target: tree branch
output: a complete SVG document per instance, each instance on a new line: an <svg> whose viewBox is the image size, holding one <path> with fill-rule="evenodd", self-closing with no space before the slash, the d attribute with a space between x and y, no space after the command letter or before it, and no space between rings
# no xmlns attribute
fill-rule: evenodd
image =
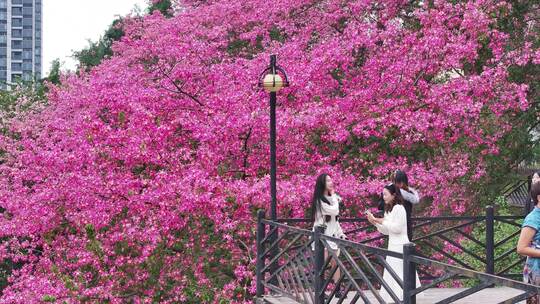
<svg viewBox="0 0 540 304"><path fill-rule="evenodd" d="M173 90L167 89L168 91L186 96L201 106L205 105L195 96L183 90L183 88L177 84L175 80L171 78L172 77L168 74L172 72L172 71L176 65L176 63L168 73L161 68L162 67L159 68L160 72L164 75L177 90Z"/></svg>

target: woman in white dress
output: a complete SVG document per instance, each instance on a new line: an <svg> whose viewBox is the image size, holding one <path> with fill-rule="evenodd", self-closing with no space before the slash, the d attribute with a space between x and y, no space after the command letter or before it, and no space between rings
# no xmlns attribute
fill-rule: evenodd
<svg viewBox="0 0 540 304"><path fill-rule="evenodd" d="M339 211L341 199L335 192L333 182L331 178L328 174L321 174L317 179L312 200L311 217L314 220L313 229L317 226L325 225L326 226L324 234L332 237L345 239L346 237L339 223ZM328 241L329 248L327 249L334 252L339 256L339 251L338 246L334 242ZM340 298L346 298L346 295L342 293L341 286L337 286L335 297ZM339 267L333 277L334 283L338 282L341 275ZM332 258L331 263L332 268L336 266L336 261ZM325 250L325 261L328 255L327 250ZM312 248L314 251L314 244L312 244Z"/></svg>
<svg viewBox="0 0 540 304"><path fill-rule="evenodd" d="M403 205L403 199L398 189L395 185L391 184L384 187L383 192L383 199L385 204L384 209L384 218L376 218L368 210L367 217L369 222L376 226L379 232L389 236L388 245L388 250L400 253L403 253L403 245L410 242L407 231L407 220L406 211ZM383 276L383 279L397 296L401 300L403 300L403 290L389 272L385 268ZM398 258L387 256L386 261L396 274L403 280L403 260ZM381 288L380 295L387 303L395 303L385 288ZM416 287L421 286L417 275L416 275Z"/></svg>

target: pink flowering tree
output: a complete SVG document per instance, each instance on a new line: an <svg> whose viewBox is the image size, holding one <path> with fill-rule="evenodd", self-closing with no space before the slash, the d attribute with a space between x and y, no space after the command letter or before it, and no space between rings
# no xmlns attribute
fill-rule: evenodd
<svg viewBox="0 0 540 304"><path fill-rule="evenodd" d="M317 173L329 172L337 182L339 193L347 200L350 216L358 216L356 207L366 208L396 167L408 170L412 181L430 201L432 214L466 212L475 194L469 186L480 183L486 172L485 158L498 154L500 139L513 130L512 118L529 108L526 85L509 82L507 66L531 64L535 50L524 44L508 50L508 34L498 30L495 22L510 11L508 3L493 0L461 1L260 1L185 1L174 3L170 19L157 12L148 16L124 19L125 36L113 46L115 55L90 71L64 77L62 85L50 87L48 106L9 120L1 140L0 199L4 213L0 219L1 257L11 263L9 283L0 299L4 303L40 303L44 301L75 303L152 303L248 303L253 292L254 216L257 209L268 207L268 97L256 87L257 78L268 62L268 55L274 53L291 78L292 86L280 92L278 112L278 210L282 216L304 217Z"/></svg>

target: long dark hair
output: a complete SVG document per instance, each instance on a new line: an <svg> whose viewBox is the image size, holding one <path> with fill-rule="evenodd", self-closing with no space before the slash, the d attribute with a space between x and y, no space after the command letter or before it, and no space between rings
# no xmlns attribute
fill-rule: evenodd
<svg viewBox="0 0 540 304"><path fill-rule="evenodd" d="M406 185L407 186L409 186L408 177L406 173L404 171L400 170L396 170L394 176L394 184L402 183Z"/></svg>
<svg viewBox="0 0 540 304"><path fill-rule="evenodd" d="M389 184L384 187L384 189L387 189L390 193L390 194L394 196L394 200L389 204L388 205L385 201L384 204L384 211L385 213L390 212L392 211L394 206L397 204L403 205L403 199L400 192L398 187L394 184ZM382 198L384 202L384 197L382 197Z"/></svg>
<svg viewBox="0 0 540 304"><path fill-rule="evenodd" d="M326 186L326 179L328 175L329 174L323 173L318 176L316 182L314 191L312 199L311 210L311 219L315 221L315 216L317 211L320 212L321 208L321 202L323 202L329 204L331 203L328 200L325 196Z"/></svg>
<svg viewBox="0 0 540 304"><path fill-rule="evenodd" d="M540 194L540 182L536 182L538 183L534 183L531 187L530 194L531 198L535 205L539 204L538 203L538 197Z"/></svg>
<svg viewBox="0 0 540 304"><path fill-rule="evenodd" d="M528 186L529 190L531 189L532 185L532 180L535 174L539 176L540 178L540 170L537 170L535 171L529 176L528 181Z"/></svg>

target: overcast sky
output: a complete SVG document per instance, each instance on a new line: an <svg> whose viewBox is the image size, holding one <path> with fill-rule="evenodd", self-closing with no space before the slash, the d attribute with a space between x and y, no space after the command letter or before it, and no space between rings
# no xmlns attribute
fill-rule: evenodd
<svg viewBox="0 0 540 304"><path fill-rule="evenodd" d="M75 69L76 63L71 57L73 50L79 50L88 45L88 38L94 41L99 38L118 15L126 15L133 11L137 6L142 10L146 7L146 0L43 0L43 75L47 76L50 69L50 64L54 59L59 58L63 64L63 69Z"/></svg>

